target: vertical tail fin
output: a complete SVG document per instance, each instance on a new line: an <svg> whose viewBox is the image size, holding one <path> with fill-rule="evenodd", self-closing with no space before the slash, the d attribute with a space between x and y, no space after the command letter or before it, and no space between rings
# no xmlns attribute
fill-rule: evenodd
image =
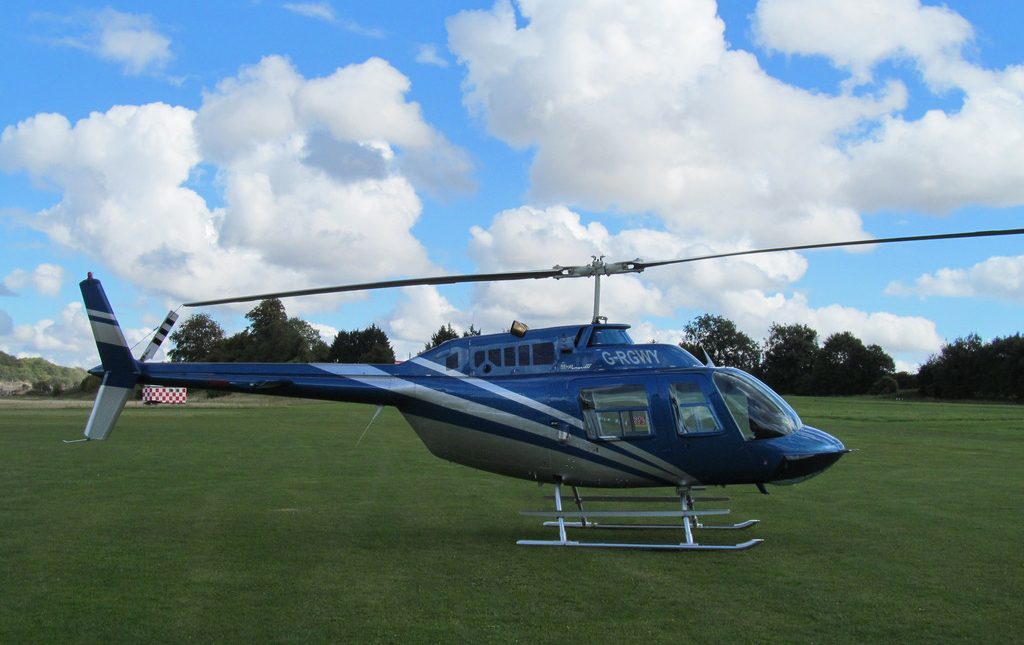
<svg viewBox="0 0 1024 645"><path fill-rule="evenodd" d="M109 436L138 379L140 367L133 357L99 280L93 279L91 272L87 279L79 283L101 360L102 382L84 432L86 439L103 440Z"/></svg>

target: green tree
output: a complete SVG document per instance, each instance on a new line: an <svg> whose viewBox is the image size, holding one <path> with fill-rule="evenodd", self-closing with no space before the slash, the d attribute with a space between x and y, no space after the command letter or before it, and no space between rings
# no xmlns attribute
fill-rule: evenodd
<svg viewBox="0 0 1024 645"><path fill-rule="evenodd" d="M303 340L298 328L290 324L283 304L277 297L262 301L245 315L249 322L247 341L241 360L249 362L292 362L302 351Z"/></svg>
<svg viewBox="0 0 1024 645"><path fill-rule="evenodd" d="M1024 399L1024 338L1019 334L1002 338L997 338L985 346L983 358L986 368L987 379L982 382L981 397L1019 401Z"/></svg>
<svg viewBox="0 0 1024 645"><path fill-rule="evenodd" d="M877 381L883 377L894 373L894 362L879 345L872 345L865 347L862 341L850 332L840 332L828 337L817 356L814 366L812 392L816 394L835 395L854 395L867 393Z"/></svg>
<svg viewBox="0 0 1024 645"><path fill-rule="evenodd" d="M293 335L297 341L293 355L289 358L289 362L322 362L328 359L330 348L322 339L319 332L309 323L296 317L288 319L288 325Z"/></svg>
<svg viewBox="0 0 1024 645"><path fill-rule="evenodd" d="M218 344L224 341L224 332L222 327L207 314L202 313L193 315L184 321L169 337L174 346L167 353L172 362L193 362L209 360Z"/></svg>
<svg viewBox="0 0 1024 645"><path fill-rule="evenodd" d="M250 343L250 335L247 329L226 338L215 346L211 352L207 360L211 362L240 362L249 360L248 355Z"/></svg>
<svg viewBox="0 0 1024 645"><path fill-rule="evenodd" d="M462 337L466 338L467 337L475 337L481 335L481 330L476 329L472 323L467 331L466 329L462 334Z"/></svg>
<svg viewBox="0 0 1024 645"><path fill-rule="evenodd" d="M450 323L446 323L439 328L438 331L433 334L430 341L425 346L424 351L432 349L449 340L456 339L460 337Z"/></svg>
<svg viewBox="0 0 1024 645"><path fill-rule="evenodd" d="M327 361L338 363L365 363L386 364L395 362L394 352L386 333L374 324L362 330L341 331L336 335L329 352Z"/></svg>
<svg viewBox="0 0 1024 645"><path fill-rule="evenodd" d="M393 348L386 333L375 324L363 330L364 344L366 348L359 361L363 363L386 364L393 364L396 359Z"/></svg>
<svg viewBox="0 0 1024 645"><path fill-rule="evenodd" d="M806 325L798 324L783 325L775 323L771 325L769 337L764 340L764 351L760 373L764 381L778 392L785 394L804 394L810 391L812 374L819 349L817 332Z"/></svg>
<svg viewBox="0 0 1024 645"><path fill-rule="evenodd" d="M362 352L361 341L361 335L359 331L353 331L341 330L336 334L328 353L328 362L337 363L359 363L358 359Z"/></svg>
<svg viewBox="0 0 1024 645"><path fill-rule="evenodd" d="M938 398L955 399L967 399L975 397L975 386L982 377L983 363L981 359L983 344L978 334L971 334L944 346L938 356L933 356L919 371L919 383L922 394Z"/></svg>
<svg viewBox="0 0 1024 645"><path fill-rule="evenodd" d="M277 299L265 299L245 315L250 324L247 329L221 341L211 352L208 360L231 362L318 362L327 360L330 348L321 338L318 331L309 323L298 318L289 318L281 301Z"/></svg>
<svg viewBox="0 0 1024 645"><path fill-rule="evenodd" d="M704 352L711 356L716 365L736 367L746 371L754 371L760 363L760 354L757 344L746 334L738 329L732 321L722 316L709 314L703 314L690 322L684 327L685 336L679 345L700 359L704 359Z"/></svg>

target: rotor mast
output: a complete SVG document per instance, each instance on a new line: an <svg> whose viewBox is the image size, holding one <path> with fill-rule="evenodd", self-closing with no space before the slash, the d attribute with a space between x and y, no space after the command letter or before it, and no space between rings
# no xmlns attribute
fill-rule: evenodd
<svg viewBox="0 0 1024 645"><path fill-rule="evenodd" d="M591 264L565 267L556 265L554 269L559 273L550 277L557 279L585 277L594 277L595 281L594 288L594 306L592 323L596 324L607 320L600 315L600 298L601 276L625 273L639 273L643 271L645 266L640 258L630 261L611 263L606 263L603 256L592 256Z"/></svg>

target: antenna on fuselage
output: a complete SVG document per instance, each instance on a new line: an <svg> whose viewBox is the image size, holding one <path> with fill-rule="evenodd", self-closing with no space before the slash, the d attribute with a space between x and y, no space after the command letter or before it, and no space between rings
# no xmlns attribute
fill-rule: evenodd
<svg viewBox="0 0 1024 645"><path fill-rule="evenodd" d="M701 345L701 349L705 356L706 361L705 365L708 367L716 367L711 357L705 348Z"/></svg>

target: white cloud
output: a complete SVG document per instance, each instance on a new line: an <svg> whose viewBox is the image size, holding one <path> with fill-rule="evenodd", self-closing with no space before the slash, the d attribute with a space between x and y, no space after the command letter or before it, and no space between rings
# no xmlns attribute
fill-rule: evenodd
<svg viewBox="0 0 1024 645"><path fill-rule="evenodd" d="M120 276L140 286L183 300L384 278L397 270L390 258L403 257L401 271L420 274L432 268L424 248L410 231L420 215L421 203L401 163L407 150L426 152L453 148L423 120L418 105L404 100L409 81L379 58L342 68L327 77L305 80L285 58L269 57L207 93L198 112L157 103L140 106L117 106L72 124L59 114L40 114L5 129L0 137L0 170L25 170L34 180L58 187L64 195L57 205L34 214L34 224L58 243L102 259ZM225 205L212 209L186 182L201 161L215 165ZM337 296L333 302L359 296Z"/></svg>
<svg viewBox="0 0 1024 645"><path fill-rule="evenodd" d="M50 40L51 44L76 48L87 52L101 59L121 65L125 73L131 75L160 73L173 58L170 39L160 31L149 16L122 12L109 8L97 11L84 12L70 16L62 16L54 14L34 14L34 18L57 23L60 29L67 34Z"/></svg>
<svg viewBox="0 0 1024 645"><path fill-rule="evenodd" d="M82 302L70 302L53 318L44 318L32 323L13 324L6 312L0 311L0 350L20 358L40 356L59 365L80 367L87 369L99 364L99 357L89 321ZM136 356L140 355L153 331L151 328L123 328L126 339ZM8 324L4 324L5 316Z"/></svg>
<svg viewBox="0 0 1024 645"><path fill-rule="evenodd" d="M328 22L334 22L336 18L333 8L328 2L307 2L305 3L286 3L282 6L287 10L306 17L322 20Z"/></svg>
<svg viewBox="0 0 1024 645"><path fill-rule="evenodd" d="M849 202L861 210L912 209L936 213L948 212L962 206L975 204L1003 207L1024 204L1024 66L1001 73L987 74L988 86L978 86L965 97L962 108L956 114L932 110L917 120L907 120L897 115L883 119L872 137L850 146Z"/></svg>
<svg viewBox="0 0 1024 645"><path fill-rule="evenodd" d="M461 313L432 286L404 288L402 298L389 315L384 327L392 344L397 360L404 360L408 357L422 352L425 344L442 325L451 324L457 331L461 332L468 328Z"/></svg>
<svg viewBox="0 0 1024 645"><path fill-rule="evenodd" d="M786 54L824 56L852 77L837 94L806 90L769 76L750 53L729 48L713 0L646 2L613 1L578 4L538 0L498 1L490 10L462 12L448 20L449 47L466 70L464 102L496 138L532 153L530 198L534 204L565 204L572 208L641 214L648 225L612 233L598 222L585 224L565 208L518 209L499 214L489 228L474 227L470 253L481 268L541 268L556 263L583 263L590 254L603 253L616 260L635 257L660 259L763 246L867 237L862 228L862 212L909 208L937 214L973 203L1000 207L1024 204L1024 66L989 71L965 61L962 52L973 36L969 23L947 8L922 6L915 0L853 2L762 0L753 19L761 44ZM847 330L892 352L937 352L942 341L932 320L832 305L812 307L802 295L786 293L807 268L803 257L793 253L654 269L639 277L611 277L603 308L610 317L625 321L676 313L680 307L726 314L755 337L763 337L772 321L809 323L823 335ZM474 320L497 318L523 310L545 321L587 317L587 289L511 284L478 288ZM956 91L964 94L963 109L905 116L909 87L894 77L872 78L881 61L907 59L933 93ZM616 295L613 285L625 280L628 288Z"/></svg>
<svg viewBox="0 0 1024 645"><path fill-rule="evenodd" d="M491 10L462 12L448 21L449 46L467 70L465 104L483 119L490 132L510 145L535 150L530 171L532 199L542 203L564 203L587 209L654 213L670 232L727 240L748 239L756 245L864 237L860 212L910 207L936 213L971 204L1006 206L1024 202L1024 68L987 71L965 61L960 51L972 36L968 22L947 8L922 6L915 0L871 0L861 3L809 0L762 0L753 19L762 43L789 54L824 56L859 79L888 57L910 58L933 91L959 90L965 94L963 109L910 119L900 115L907 103L907 88L897 79L880 79L866 92L831 95L786 84L768 75L750 53L728 48L714 1L594 2L584 7L571 3L531 0L518 3L497 2Z"/></svg>
<svg viewBox="0 0 1024 645"><path fill-rule="evenodd" d="M821 55L829 58L837 68L849 70L857 84L870 80L872 69L883 60L898 58L911 60L918 64L926 79L946 88L956 73L966 71L961 61L961 50L973 36L972 27L963 17L944 6L922 6L919 0L859 0L852 2L845 0L759 0L754 15L755 38L765 47L788 54Z"/></svg>
<svg viewBox="0 0 1024 645"><path fill-rule="evenodd" d="M42 319L34 323L11 325L5 334L0 328L0 349L17 357L42 356L51 361L63 365L91 367L99 362L95 344L87 316L81 303L73 302L67 304L54 319Z"/></svg>
<svg viewBox="0 0 1024 645"><path fill-rule="evenodd" d="M416 55L415 60L419 63L438 67L447 68L449 64L448 60L443 57L439 52L436 44L419 44L416 49Z"/></svg>
<svg viewBox="0 0 1024 645"><path fill-rule="evenodd" d="M435 132L423 120L418 103L405 101L404 96L410 90L410 80L383 59L372 58L361 64L339 68L330 76L309 80L296 89L294 99L297 116L303 120L325 126L336 139L344 141L385 141L398 146L421 147L430 145ZM361 103L350 100L354 96L360 97ZM283 61L275 61L274 66L279 67Z"/></svg>
<svg viewBox="0 0 1024 645"><path fill-rule="evenodd" d="M170 39L155 30L148 17L123 13L106 8L97 17L98 41L94 51L101 58L122 64L127 73L135 74L162 69L171 60Z"/></svg>
<svg viewBox="0 0 1024 645"><path fill-rule="evenodd" d="M310 326L314 328L319 334L321 338L326 344L331 345L338 333L338 329L330 325L319 323L309 322Z"/></svg>
<svg viewBox="0 0 1024 645"><path fill-rule="evenodd" d="M352 20L339 18L329 2L300 2L298 3L286 3L282 5L284 9L296 14L338 26L347 31L370 38L383 38L386 34L382 30L366 27Z"/></svg>
<svg viewBox="0 0 1024 645"><path fill-rule="evenodd" d="M789 297L779 293L770 295L754 290L724 293L721 302L721 312L736 322L738 326L756 339L766 337L772 322L784 324L797 323L805 324L818 331L821 340L834 333L850 331L866 344L878 344L888 352L937 352L944 342L937 332L934 322L922 317L897 315L886 312L866 312L836 304L819 307L810 306L805 296L799 293Z"/></svg>
<svg viewBox="0 0 1024 645"><path fill-rule="evenodd" d="M711 0L683 3L668 1L653 3L593 2L584 8L570 3L524 2L519 5L527 24L517 28L513 7L501 1L490 11L463 12L448 21L450 46L468 70L465 103L482 117L493 134L515 146L537 149L531 169L531 195L541 202L569 203L593 210L616 209L633 212L654 211L670 231L682 234L698 233L723 240L747 237L758 243L862 236L861 222L854 209L834 198L847 164L835 141L865 120L886 113L904 102L898 87L875 97L831 97L791 87L768 76L749 53L726 49L723 25Z"/></svg>
<svg viewBox="0 0 1024 645"><path fill-rule="evenodd" d="M1012 66L1000 72L980 68L965 61L962 51L973 39L973 27L961 16L944 6L922 6L918 0L867 0L853 3L840 0L762 0L755 11L755 30L764 45L787 54L823 55L838 68L850 71L852 85L871 80L872 69L885 60L901 59L913 62L925 82L937 92L956 90L964 91L963 107L954 111L930 110L919 119L909 120L897 114L885 115L869 138L851 142L847 202L860 210L913 209L942 213L969 204L1008 206L1024 203L1024 68Z"/></svg>
<svg viewBox="0 0 1024 645"><path fill-rule="evenodd" d="M43 262L30 272L22 269L16 269L3 279L3 286L12 291L31 286L42 295L54 296L58 294L63 280L63 267Z"/></svg>
<svg viewBox="0 0 1024 645"><path fill-rule="evenodd" d="M993 257L965 269L944 268L932 273L919 276L911 288L898 282L890 283L885 292L891 295L910 295L954 297L983 297L1024 304L1024 255L1013 257Z"/></svg>

